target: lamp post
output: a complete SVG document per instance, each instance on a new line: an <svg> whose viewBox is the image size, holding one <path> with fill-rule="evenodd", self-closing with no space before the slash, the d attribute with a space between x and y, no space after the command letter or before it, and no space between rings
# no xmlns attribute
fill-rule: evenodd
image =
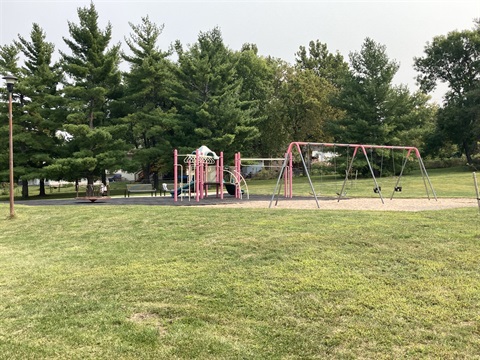
<svg viewBox="0 0 480 360"><path fill-rule="evenodd" d="M17 77L10 75L8 75L3 77L7 85L7 89L9 93L9 188L10 216L12 219L15 215L14 206L14 185L13 162L13 126L12 103L12 96L14 85L17 81Z"/></svg>

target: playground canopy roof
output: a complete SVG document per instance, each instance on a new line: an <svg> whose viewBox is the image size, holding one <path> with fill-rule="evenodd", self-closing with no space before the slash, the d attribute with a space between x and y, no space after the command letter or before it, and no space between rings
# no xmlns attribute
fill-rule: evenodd
<svg viewBox="0 0 480 360"><path fill-rule="evenodd" d="M219 158L219 157L214 151L210 150L207 146L203 145L202 146L198 148L199 154L203 156L208 156L213 157L214 160L218 160ZM191 153L194 154L197 152L195 151Z"/></svg>

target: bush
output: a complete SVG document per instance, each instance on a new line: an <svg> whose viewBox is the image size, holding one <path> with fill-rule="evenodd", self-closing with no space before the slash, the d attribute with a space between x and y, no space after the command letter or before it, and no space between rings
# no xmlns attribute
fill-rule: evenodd
<svg viewBox="0 0 480 360"><path fill-rule="evenodd" d="M454 167L463 166L467 165L466 160L463 156L459 158L449 158L439 159L441 158L424 160L425 167L428 169L449 168Z"/></svg>
<svg viewBox="0 0 480 360"><path fill-rule="evenodd" d="M279 170L280 169L267 169L265 168L260 171L252 176L252 178L262 180L274 179L278 178Z"/></svg>

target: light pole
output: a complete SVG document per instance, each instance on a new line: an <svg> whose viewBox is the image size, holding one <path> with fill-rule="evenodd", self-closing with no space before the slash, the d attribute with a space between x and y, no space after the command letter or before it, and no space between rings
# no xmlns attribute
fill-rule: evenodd
<svg viewBox="0 0 480 360"><path fill-rule="evenodd" d="M12 219L15 215L14 206L14 185L13 162L13 126L12 103L12 96L14 85L17 81L17 77L10 75L8 75L3 77L7 85L7 89L9 93L9 189L10 195L9 193L10 209L10 216Z"/></svg>

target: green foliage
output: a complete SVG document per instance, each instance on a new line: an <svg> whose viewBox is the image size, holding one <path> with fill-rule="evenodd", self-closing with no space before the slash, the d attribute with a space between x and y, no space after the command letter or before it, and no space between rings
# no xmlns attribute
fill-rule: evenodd
<svg viewBox="0 0 480 360"><path fill-rule="evenodd" d="M125 40L132 55L122 55L130 66L130 71L124 74L125 84L124 96L118 102L117 106L121 104L122 112L127 114L122 120L128 127L127 140L133 147L131 153L133 163L126 167L137 170L141 168L145 177L150 178L150 173L155 173L162 168L161 164L171 164L172 145L174 141L174 130L178 125L171 99L171 88L174 81L173 74L173 64L167 59L171 52L164 52L157 47L157 43L163 30L163 26L157 26L146 16L139 25L130 24L132 31L129 38Z"/></svg>
<svg viewBox="0 0 480 360"><path fill-rule="evenodd" d="M184 145L194 148L203 143L212 149L222 149L227 153L232 154L237 150L247 148L258 135L258 131L253 123L254 119L250 110L250 105L241 100L239 95L243 81L237 76L237 59L234 53L224 45L220 30L216 28L208 32L201 32L196 43L184 50L181 44L177 42L176 47L178 58L178 64L176 71L178 82L174 88L175 94L174 100L184 135Z"/></svg>
<svg viewBox="0 0 480 360"><path fill-rule="evenodd" d="M392 86L392 80L399 67L397 63L388 59L385 46L376 43L367 37L360 52L352 53L350 57L352 69L352 73L346 77L338 98L332 102L345 111L345 116L330 124L336 142L345 143L360 144L422 146L425 129L432 124L435 108L427 104L428 98L419 93L413 95L403 86ZM382 155L378 151L374 151L372 158L374 167L380 168ZM365 173L369 170L364 168L361 172Z"/></svg>
<svg viewBox="0 0 480 360"><path fill-rule="evenodd" d="M337 87L340 87L344 78L349 72L349 68L342 55L338 51L335 55L328 51L327 45L322 43L318 40L309 42L308 53L306 48L304 46L300 46L299 50L296 54L296 63L297 67L304 70L308 69L313 71L318 76L328 81Z"/></svg>
<svg viewBox="0 0 480 360"><path fill-rule="evenodd" d="M239 97L243 108L247 110L250 118L246 126L241 125L240 129L244 134L248 134L252 126L256 128L245 140L235 139L235 146L245 156L263 155L268 156L270 153L269 147L270 143L266 138L270 135L265 128L269 126L269 104L271 104L273 93L273 85L275 77L275 72L269 59L262 57L258 55L258 50L255 45L247 44L243 44L241 51L234 53L237 58L236 63L236 69L237 77L242 79ZM277 137L276 144L277 147L279 142Z"/></svg>
<svg viewBox="0 0 480 360"><path fill-rule="evenodd" d="M425 48L425 57L415 59L415 69L421 73L417 79L423 90L427 92L432 91L439 82L446 83L449 89L444 102L444 107L440 110L437 122L435 138L439 140L433 143L433 150L438 152L442 142L452 143L457 145L466 156L468 161L472 163L472 157L479 149L478 143L480 139L480 109L479 105L480 95L480 22L477 22L474 30L453 31L445 35L437 36Z"/></svg>
<svg viewBox="0 0 480 360"><path fill-rule="evenodd" d="M57 63L53 63L54 45L46 41L46 34L38 24L33 24L29 41L19 35L18 47L26 58L22 72L23 79L18 85L18 89L22 94L21 102L22 108L22 115L16 117L15 123L19 125L15 130L15 151L16 174L22 179L25 185L27 180L38 179L44 179L48 175L44 168L52 163L60 154L58 150L62 139L56 135L62 127L63 118L66 114L65 108L65 102L58 88L63 76ZM24 186L23 196L28 198L28 187ZM40 188L40 194L45 195L44 189Z"/></svg>
<svg viewBox="0 0 480 360"><path fill-rule="evenodd" d="M60 165L54 168L62 168L65 172L62 177L70 179L79 176L87 178L90 185L95 177L104 176L105 169L116 168L119 164L120 158L125 158L127 149L122 140L113 136L120 133L122 129L117 129L109 116L111 103L115 98L120 85L120 72L118 68L120 57L120 44L108 48L111 38L112 28L109 23L104 31L98 27L98 14L93 3L87 7L78 9L79 25L69 22L69 31L71 38L63 38L71 52L71 56L62 52L62 68L68 80L65 84L64 93L68 103L69 113L65 130L72 138L65 147L70 150L65 154L66 158L58 160Z"/></svg>
<svg viewBox="0 0 480 360"><path fill-rule="evenodd" d="M75 109L70 116L71 121L78 123L87 122L91 128L104 125L107 120L107 111L105 107L115 89L120 83L120 73L118 69L120 45L116 45L108 49L111 38L112 27L109 23L103 32L98 26L98 14L93 3L88 7L78 9L79 25L69 22L69 31L71 39L63 38L71 52L71 56L61 51L63 70L70 81L65 84L64 92L69 101L69 108Z"/></svg>
<svg viewBox="0 0 480 360"><path fill-rule="evenodd" d="M171 171L173 148L188 152L204 144L215 150L224 152L228 162L238 150L245 156L279 157L291 141L362 143L417 146L425 154L444 157L465 153L469 164L474 165L480 139L480 125L478 65L479 22L472 31L455 31L435 38L425 49L426 56L415 60L416 69L422 74L418 78L423 90L430 91L440 82L446 82L451 87L442 109L431 105L427 96L420 93L410 93L405 86L392 86L392 80L400 65L388 58L385 47L367 38L359 52L350 53L350 68L339 53L330 53L326 45L317 40L299 48L293 66L281 60L259 55L256 44L246 44L238 51L231 50L224 43L220 29L200 33L196 42L184 48L178 41L166 52L157 46L164 25L157 25L146 15L138 25L130 23L132 33L124 39L128 51L122 52L119 44L111 45L113 27L109 22L104 30L100 28L98 14L93 3L78 9L78 23L68 22L69 37L63 37L69 51L60 53L61 63L53 63L55 46L46 41L46 35L38 24L33 24L29 39L20 36L14 44L0 46L0 71L20 77L14 93L14 127L15 177L22 180L37 178L72 179L86 176L90 183L96 178L105 177L105 170L112 172L119 169L135 172L142 169L146 180ZM8 157L5 141L0 151L0 178L6 181ZM382 153L373 153L373 167L379 171ZM8 137L7 119L3 118L0 128L0 136ZM119 69L120 61L125 61L130 68L122 74ZM3 92L1 108L7 113L7 98ZM18 65L21 53L23 65Z"/></svg>

